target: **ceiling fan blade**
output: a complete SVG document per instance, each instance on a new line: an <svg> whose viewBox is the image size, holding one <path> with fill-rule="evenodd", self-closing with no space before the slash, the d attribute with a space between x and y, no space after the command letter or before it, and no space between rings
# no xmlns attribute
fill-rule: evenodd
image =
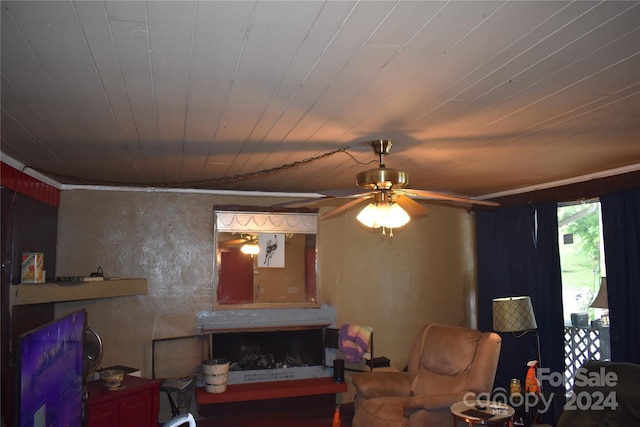
<svg viewBox="0 0 640 427"><path fill-rule="evenodd" d="M429 215L429 209L415 201L409 197L404 195L400 195L393 200L404 209L411 218L417 218L423 216Z"/></svg>
<svg viewBox="0 0 640 427"><path fill-rule="evenodd" d="M352 189L333 189L318 191L318 197L310 197L278 203L270 206L273 208L277 208L293 206L305 206L312 205L315 203L321 202L325 200L339 198L348 198L370 194L370 191L364 191L361 189L354 188Z"/></svg>
<svg viewBox="0 0 640 427"><path fill-rule="evenodd" d="M343 205L329 211L322 215L321 214L321 219L326 219L340 214L357 205L368 199L374 198L374 194L368 194L368 195L354 199Z"/></svg>
<svg viewBox="0 0 640 427"><path fill-rule="evenodd" d="M370 191L365 190L357 188L344 188L340 189L334 189L319 191L318 193L324 195L329 198L341 198L358 196L370 193Z"/></svg>
<svg viewBox="0 0 640 427"><path fill-rule="evenodd" d="M323 196L293 200L279 203L271 205L271 208L278 209L276 208L291 207L289 206L296 207L301 207L305 206L312 205L319 202L331 197L324 195Z"/></svg>
<svg viewBox="0 0 640 427"><path fill-rule="evenodd" d="M240 239L227 240L218 242L218 245L222 247L231 247L240 245L245 243L249 240L245 238L238 238Z"/></svg>
<svg viewBox="0 0 640 427"><path fill-rule="evenodd" d="M499 206L499 203L488 201L475 199L467 196L453 193L434 191L410 189L404 189L398 192L407 195L412 195L426 199L437 200L442 200L456 202L489 206Z"/></svg>

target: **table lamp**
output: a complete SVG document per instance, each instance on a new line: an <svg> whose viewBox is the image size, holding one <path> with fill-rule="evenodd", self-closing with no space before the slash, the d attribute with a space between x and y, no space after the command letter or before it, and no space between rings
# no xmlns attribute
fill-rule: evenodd
<svg viewBox="0 0 640 427"><path fill-rule="evenodd" d="M515 338L520 338L526 334L531 333L535 334L538 366L541 366L539 337L537 331L537 324L530 297L528 296L514 296L509 297L493 299L493 327L494 331L504 333L508 332L512 333Z"/></svg>
<svg viewBox="0 0 640 427"><path fill-rule="evenodd" d="M608 302L607 281L606 277L601 277L601 284L598 293L593 301L590 305L591 308L595 308L606 309L607 311L602 314L601 318L602 324L609 325L608 310Z"/></svg>

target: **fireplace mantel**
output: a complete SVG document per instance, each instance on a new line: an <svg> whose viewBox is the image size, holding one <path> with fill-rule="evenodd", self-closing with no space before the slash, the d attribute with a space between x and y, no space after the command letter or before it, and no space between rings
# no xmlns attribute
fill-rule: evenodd
<svg viewBox="0 0 640 427"><path fill-rule="evenodd" d="M258 330L324 327L334 324L337 314L336 309L331 306L324 304L319 308L279 309L255 309L233 310L201 311L196 314L196 326L203 333L250 330Z"/></svg>

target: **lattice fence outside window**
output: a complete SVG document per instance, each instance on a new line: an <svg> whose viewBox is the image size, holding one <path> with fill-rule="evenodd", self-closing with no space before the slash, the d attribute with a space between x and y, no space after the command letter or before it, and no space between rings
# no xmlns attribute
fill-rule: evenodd
<svg viewBox="0 0 640 427"><path fill-rule="evenodd" d="M578 369L588 360L606 360L610 359L609 333L609 327L604 327L598 328L565 326L564 331L565 374L565 388L568 392L573 388L575 375Z"/></svg>

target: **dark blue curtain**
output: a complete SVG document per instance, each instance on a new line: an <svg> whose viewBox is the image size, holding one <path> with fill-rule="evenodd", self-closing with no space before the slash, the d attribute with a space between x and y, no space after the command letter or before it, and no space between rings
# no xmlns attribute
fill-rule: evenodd
<svg viewBox="0 0 640 427"><path fill-rule="evenodd" d="M527 295L531 298L538 326L541 354L541 366L557 373L564 373L563 322L561 273L558 241L557 204L546 204L499 208L489 211L478 211L476 218L478 285L478 323L481 330L492 330L492 299L499 297ZM501 334L503 342L495 385L507 389L510 378L519 378L523 383L527 369L526 363L536 358L535 334L529 334L517 339L511 334Z"/></svg>
<svg viewBox="0 0 640 427"><path fill-rule="evenodd" d="M611 351L611 359L615 361L640 363L640 190L629 190L623 192L607 195L600 197L602 211L603 231L609 307Z"/></svg>

